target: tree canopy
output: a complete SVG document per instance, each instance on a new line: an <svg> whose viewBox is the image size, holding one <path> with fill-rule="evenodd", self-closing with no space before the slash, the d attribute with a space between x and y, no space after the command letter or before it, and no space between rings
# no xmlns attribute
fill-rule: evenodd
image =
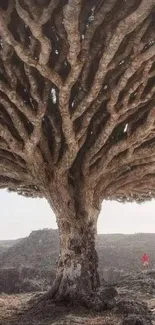
<svg viewBox="0 0 155 325"><path fill-rule="evenodd" d="M70 178L74 180L75 174L87 179L99 199L136 200L140 201L155 197L154 183L155 179L155 127L154 123L155 109L155 0L60 0L0 0L0 187L16 191L22 194L33 196L44 196L42 188L45 180L49 181L56 174L63 174L70 171Z"/></svg>

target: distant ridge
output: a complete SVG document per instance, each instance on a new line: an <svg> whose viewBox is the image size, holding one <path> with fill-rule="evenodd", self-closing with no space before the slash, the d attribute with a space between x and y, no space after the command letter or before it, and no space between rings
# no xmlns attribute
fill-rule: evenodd
<svg viewBox="0 0 155 325"><path fill-rule="evenodd" d="M9 248L16 244L16 243L20 242L21 239L17 239L13 240L0 240L0 255L3 251L4 252Z"/></svg>
<svg viewBox="0 0 155 325"><path fill-rule="evenodd" d="M96 247L99 257L99 268L100 274L104 276L106 270L113 269L120 271L123 270L126 272L139 271L141 268L140 258L144 251L146 251L150 254L152 266L155 269L155 234L138 233L133 235L115 234L97 235ZM54 270L59 253L59 247L58 230L46 229L34 231L27 237L13 241L0 241L0 248L2 253L0 255L0 267L17 267L21 265L24 266L33 267L39 269L47 269Z"/></svg>

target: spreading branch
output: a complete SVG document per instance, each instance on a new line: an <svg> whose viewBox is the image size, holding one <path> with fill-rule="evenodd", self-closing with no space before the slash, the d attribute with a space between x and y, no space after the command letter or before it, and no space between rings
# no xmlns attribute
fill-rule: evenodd
<svg viewBox="0 0 155 325"><path fill-rule="evenodd" d="M70 198L69 204L77 207L84 202L88 189L90 201L100 202L104 199L129 200L140 200L152 198L155 193L152 180L155 172L155 154L154 150L155 136L155 32L154 24L155 10L155 0L135 0L129 1L111 0L99 1L69 0L64 1L54 0L41 2L26 0L9 0L0 2L0 188L6 187L21 194L36 196L44 196L49 197L49 190L53 193L57 183L64 184Z"/></svg>

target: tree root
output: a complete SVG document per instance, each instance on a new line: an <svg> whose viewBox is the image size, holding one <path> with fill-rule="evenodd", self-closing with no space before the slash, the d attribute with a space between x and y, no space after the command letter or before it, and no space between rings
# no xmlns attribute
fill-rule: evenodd
<svg viewBox="0 0 155 325"><path fill-rule="evenodd" d="M86 309L90 309L95 311L97 312L109 309L109 308L112 304L113 299L117 296L117 292L115 288L113 287L101 287L98 291L94 292L92 291L90 292L86 290L83 290L83 292L75 292L68 289L69 290L64 291L60 291L60 285L62 277L61 273L56 279L54 282L52 287L47 293L35 296L29 302L29 306L33 307L34 305L38 305L42 303L44 304L45 306L46 302L50 301L56 304L62 304L70 306L78 307L82 307Z"/></svg>
<svg viewBox="0 0 155 325"><path fill-rule="evenodd" d="M97 291L89 294L80 295L79 300L79 301L82 306L83 303L85 307L89 309L91 309L95 311L101 311L106 310L112 307L113 307L113 301L114 299L118 294L115 288L113 287L99 287L101 288Z"/></svg>

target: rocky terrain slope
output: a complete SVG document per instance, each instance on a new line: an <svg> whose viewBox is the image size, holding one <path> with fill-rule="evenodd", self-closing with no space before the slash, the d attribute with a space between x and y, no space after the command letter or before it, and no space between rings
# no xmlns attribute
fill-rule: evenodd
<svg viewBox="0 0 155 325"><path fill-rule="evenodd" d="M7 249L13 246L21 240L19 239L15 240L0 240L0 254L6 251L7 251Z"/></svg>
<svg viewBox="0 0 155 325"><path fill-rule="evenodd" d="M33 231L28 237L14 241L4 241L0 242L0 247L3 251L0 255L0 292L11 293L15 293L37 291L48 289L54 278L56 263L59 253L59 247L58 230L44 229L37 231ZM96 246L99 258L99 269L100 277L111 283L114 283L120 280L124 274L129 273L133 274L141 271L141 264L140 259L142 254L146 251L149 253L151 260L151 268L155 268L155 234L142 234L128 235L117 234L113 235L97 235Z"/></svg>
<svg viewBox="0 0 155 325"><path fill-rule="evenodd" d="M141 267L140 259L142 254L146 251L150 254L151 260L151 267L155 267L155 234L138 234L132 235L114 234L108 235L97 235L96 246L99 258L99 268L101 273L107 269L123 270L126 272L139 271ZM21 265L36 268L45 269L54 268L59 252L59 248L58 231L50 229L42 229L44 230L34 231L27 237L16 241L12 241L4 243L0 241L0 251L5 244L4 252L0 255L0 267L15 267Z"/></svg>

